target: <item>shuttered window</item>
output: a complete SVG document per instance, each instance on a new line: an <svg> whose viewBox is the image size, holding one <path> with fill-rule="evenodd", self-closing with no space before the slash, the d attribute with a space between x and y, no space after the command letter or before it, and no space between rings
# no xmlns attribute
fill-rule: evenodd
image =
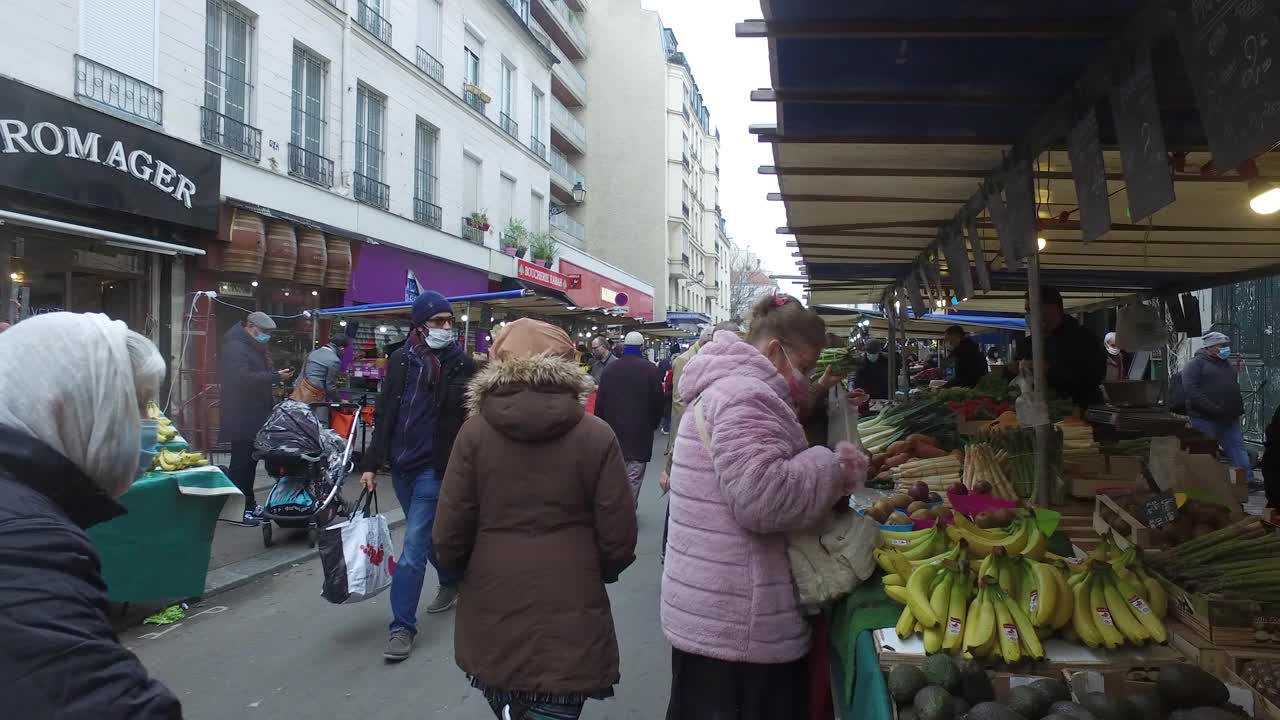
<svg viewBox="0 0 1280 720"><path fill-rule="evenodd" d="M81 54L120 72L147 83L155 84L156 26L156 0L80 0ZM14 27L13 32L22 31Z"/></svg>

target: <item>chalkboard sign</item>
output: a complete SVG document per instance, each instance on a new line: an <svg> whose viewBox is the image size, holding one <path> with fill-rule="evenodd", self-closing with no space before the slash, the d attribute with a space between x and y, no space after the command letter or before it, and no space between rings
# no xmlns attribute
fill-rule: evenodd
<svg viewBox="0 0 1280 720"><path fill-rule="evenodd" d="M971 270L963 238L958 227L953 224L942 228L940 242L947 261L949 282L958 298L967 298L973 295L974 290Z"/></svg>
<svg viewBox="0 0 1280 720"><path fill-rule="evenodd" d="M1177 36L1214 161L1220 172L1225 172L1280 143L1280 68L1274 67L1278 58L1276 42L1280 42L1280 0L1187 0L1176 15Z"/></svg>
<svg viewBox="0 0 1280 720"><path fill-rule="evenodd" d="M1135 223L1142 221L1175 200L1173 183L1165 144L1149 54L1141 51L1129 74L1111 88L1110 97L1119 143L1128 200L1130 220Z"/></svg>
<svg viewBox="0 0 1280 720"><path fill-rule="evenodd" d="M933 289L932 294L936 300L946 301L950 298L945 292L942 281L941 267L936 249L929 251L924 266L927 281Z"/></svg>
<svg viewBox="0 0 1280 720"><path fill-rule="evenodd" d="M1067 138L1067 147L1080 215L1080 225L1084 244L1100 238L1111 229L1111 216L1103 153L1101 148L1095 108L1091 108L1069 132Z"/></svg>
<svg viewBox="0 0 1280 720"><path fill-rule="evenodd" d="M1173 523L1179 518L1179 511L1175 498L1171 492L1165 492L1153 496L1145 501L1143 508L1145 524L1150 528L1157 529Z"/></svg>
<svg viewBox="0 0 1280 720"><path fill-rule="evenodd" d="M1005 188L1007 223L1010 227L1010 244L1006 247L1003 236L1001 239L1009 269L1017 268L1022 259L1035 255L1038 251L1037 240L1037 231L1036 200L1031 158L1018 161L1005 175Z"/></svg>
<svg viewBox="0 0 1280 720"><path fill-rule="evenodd" d="M988 292L992 289L989 265L985 253L983 242L978 232L976 216L966 219L965 228L969 249L972 255L977 276L978 285L984 292Z"/></svg>
<svg viewBox="0 0 1280 720"><path fill-rule="evenodd" d="M916 317L922 317L927 311L925 304L921 295L921 290L917 270L914 266L907 276L906 282L910 303Z"/></svg>

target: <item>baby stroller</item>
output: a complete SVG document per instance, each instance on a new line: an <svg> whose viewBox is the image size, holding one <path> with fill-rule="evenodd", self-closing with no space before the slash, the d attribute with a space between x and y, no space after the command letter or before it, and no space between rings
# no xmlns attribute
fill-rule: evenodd
<svg viewBox="0 0 1280 720"><path fill-rule="evenodd" d="M255 438L256 455L264 462L268 474L276 479L264 506L261 524L264 546L272 546L272 523L282 528L308 529L308 547L315 547L320 529L346 510L340 488L353 467L352 454L355 432L348 432L346 439L335 432L322 426L312 406L296 400L286 400L278 405ZM328 403L317 403L314 407L328 407Z"/></svg>

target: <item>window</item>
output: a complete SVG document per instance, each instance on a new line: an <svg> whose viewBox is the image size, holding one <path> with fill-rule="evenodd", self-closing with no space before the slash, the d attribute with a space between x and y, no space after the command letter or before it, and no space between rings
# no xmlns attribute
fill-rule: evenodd
<svg viewBox="0 0 1280 720"><path fill-rule="evenodd" d="M355 140L356 149L354 186L355 196L358 201L384 209L389 208L389 187L383 182L385 170L385 97L360 83L357 90Z"/></svg>
<svg viewBox="0 0 1280 720"><path fill-rule="evenodd" d="M438 59L440 55L439 49L442 30L442 19L441 4L439 0L420 0L419 25L419 46Z"/></svg>
<svg viewBox="0 0 1280 720"><path fill-rule="evenodd" d="M155 0L80 0L81 41L80 48L83 55L144 83L151 83L154 79L155 55Z"/></svg>
<svg viewBox="0 0 1280 720"><path fill-rule="evenodd" d="M480 86L480 54L472 47L478 47L479 43L469 34L467 36L467 43L464 47L465 60L464 71L465 82L478 87Z"/></svg>
<svg viewBox="0 0 1280 720"><path fill-rule="evenodd" d="M425 225L439 229L442 222L442 210L437 201L437 179L434 170L438 145L438 129L419 119L416 126L415 157L415 184L414 189L415 221Z"/></svg>
<svg viewBox="0 0 1280 720"><path fill-rule="evenodd" d="M384 43L390 46L392 39L392 24L385 18L389 12L389 3L382 0L356 0L357 4L356 22Z"/></svg>
<svg viewBox="0 0 1280 720"><path fill-rule="evenodd" d="M324 157L325 107L327 64L324 60L304 48L295 45L293 59L293 79L291 113L291 133L288 157L289 161L289 173L293 176L327 187L332 187L333 169L332 161Z"/></svg>
<svg viewBox="0 0 1280 720"><path fill-rule="evenodd" d="M516 180L504 174L500 177L500 209L505 215L507 223L516 218L515 196L516 192Z"/></svg>
<svg viewBox="0 0 1280 720"><path fill-rule="evenodd" d="M545 200L544 196L533 190L530 197L530 212L528 224L528 230L532 233L541 232L544 228L544 221L548 215L545 209Z"/></svg>
<svg viewBox="0 0 1280 720"><path fill-rule="evenodd" d="M463 174L463 210L465 214L463 219L462 232L463 238L478 245L483 245L485 241L485 234L478 228L474 227L468 223L466 215L483 210L481 188L482 163L479 159L469 154L464 153Z"/></svg>
<svg viewBox="0 0 1280 720"><path fill-rule="evenodd" d="M515 110L515 85L516 71L514 67L504 61L502 67L501 90L501 105L499 121L503 129L514 137L518 137L518 123L514 120Z"/></svg>
<svg viewBox="0 0 1280 720"><path fill-rule="evenodd" d="M207 0L205 96L202 111L202 137L204 141L256 161L260 158L261 135L259 130L250 126L253 96L251 67L254 33L253 20L245 11L221 0Z"/></svg>
<svg viewBox="0 0 1280 720"><path fill-rule="evenodd" d="M682 211L683 215L686 219L689 218L690 210L690 191L687 183L682 183Z"/></svg>
<svg viewBox="0 0 1280 720"><path fill-rule="evenodd" d="M543 130L545 109L545 96L536 86L532 86L532 92L531 115L531 135L535 138L541 138L543 134Z"/></svg>

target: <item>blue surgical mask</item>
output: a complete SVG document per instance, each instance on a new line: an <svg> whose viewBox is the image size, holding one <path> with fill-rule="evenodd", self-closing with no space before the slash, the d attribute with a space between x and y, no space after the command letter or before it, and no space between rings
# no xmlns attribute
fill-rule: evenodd
<svg viewBox="0 0 1280 720"><path fill-rule="evenodd" d="M263 333L255 336L255 340L263 344L269 343L272 337L268 334Z"/></svg>
<svg viewBox="0 0 1280 720"><path fill-rule="evenodd" d="M880 353L876 352L867 352L866 357L868 361L873 363L877 361L879 357Z"/></svg>
<svg viewBox="0 0 1280 720"><path fill-rule="evenodd" d="M1231 354L1231 350L1230 346L1225 346L1218 349L1218 356L1223 359L1229 359Z"/></svg>
<svg viewBox="0 0 1280 720"><path fill-rule="evenodd" d="M140 432L141 437L140 442L139 461L137 475L141 476L151 469L154 459L158 452L158 422L153 419L145 419L141 421Z"/></svg>
<svg viewBox="0 0 1280 720"><path fill-rule="evenodd" d="M456 335L452 329L446 329L428 328L426 336L426 343L428 347L434 350L440 350L447 347L455 341Z"/></svg>

